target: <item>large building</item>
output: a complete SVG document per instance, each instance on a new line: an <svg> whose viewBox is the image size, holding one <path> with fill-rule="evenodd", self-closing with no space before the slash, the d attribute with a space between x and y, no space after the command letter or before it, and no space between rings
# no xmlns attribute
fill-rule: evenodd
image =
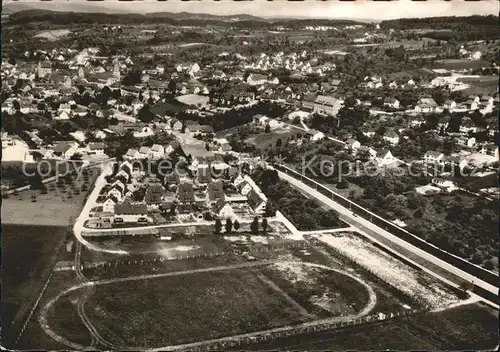
<svg viewBox="0 0 500 352"><path fill-rule="evenodd" d="M334 97L328 96L320 95L315 98L313 112L316 113L336 116L338 112L343 105L343 101Z"/></svg>

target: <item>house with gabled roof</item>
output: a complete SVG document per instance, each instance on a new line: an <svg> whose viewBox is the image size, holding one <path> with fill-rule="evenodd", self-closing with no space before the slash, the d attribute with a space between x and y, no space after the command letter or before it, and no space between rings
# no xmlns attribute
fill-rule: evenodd
<svg viewBox="0 0 500 352"><path fill-rule="evenodd" d="M200 184L208 184L212 182L212 179L210 169L208 165L202 164L204 165L199 165L197 171L197 183Z"/></svg>
<svg viewBox="0 0 500 352"><path fill-rule="evenodd" d="M124 222L138 222L140 218L147 218L147 205L144 203L133 203L127 198L121 204L116 204L114 208L115 214L115 218L118 217L122 218Z"/></svg>
<svg viewBox="0 0 500 352"><path fill-rule="evenodd" d="M383 139L386 141L392 144L393 145L395 145L399 143L399 137L395 131L393 130L389 130L384 134Z"/></svg>
<svg viewBox="0 0 500 352"><path fill-rule="evenodd" d="M389 149L381 149L377 151L376 152L376 157L375 159L379 167L385 166L394 163L396 160Z"/></svg>
<svg viewBox="0 0 500 352"><path fill-rule="evenodd" d="M253 188L252 187L246 180L244 180L236 186L238 187L240 193L245 196L248 195Z"/></svg>
<svg viewBox="0 0 500 352"><path fill-rule="evenodd" d="M55 145L53 155L59 158L64 159L70 159L73 155L77 153L77 149L72 145L69 143L62 142Z"/></svg>
<svg viewBox="0 0 500 352"><path fill-rule="evenodd" d="M427 151L424 155L423 160L424 158L424 162L428 163L437 164L441 164L443 161L445 156L444 155L442 152L434 151Z"/></svg>
<svg viewBox="0 0 500 352"><path fill-rule="evenodd" d="M225 194L223 188L222 182L218 181L220 182L214 182L209 184L208 187L208 193L209 201L212 202L216 202L220 200L224 200L225 198Z"/></svg>
<svg viewBox="0 0 500 352"><path fill-rule="evenodd" d="M266 203L256 191L252 189L247 195L248 202L254 213L258 214L262 214L265 210Z"/></svg>
<svg viewBox="0 0 500 352"><path fill-rule="evenodd" d="M102 204L103 208L103 212L105 212L114 213L114 209L115 205L119 203L119 199L113 194L110 194Z"/></svg>
<svg viewBox="0 0 500 352"><path fill-rule="evenodd" d="M183 182L185 183L180 183L178 187L178 198L180 203L191 203L195 202L194 188L192 183L188 182Z"/></svg>
<svg viewBox="0 0 500 352"><path fill-rule="evenodd" d="M130 148L124 156L123 158L126 160L136 160L140 159L140 154L138 150L136 149Z"/></svg>
<svg viewBox="0 0 500 352"><path fill-rule="evenodd" d="M154 160L156 160L164 158L165 154L165 150L164 147L158 144L153 144L153 145L150 150L151 158Z"/></svg>
<svg viewBox="0 0 500 352"><path fill-rule="evenodd" d="M158 205L162 203L163 199L163 195L165 191L164 187L160 184L148 184L146 188L145 196L144 201L145 201L147 205Z"/></svg>
<svg viewBox="0 0 500 352"><path fill-rule="evenodd" d="M223 200L218 200L215 204L212 209L213 213L219 218L222 219L231 219L235 218L234 210L233 209L229 203Z"/></svg>

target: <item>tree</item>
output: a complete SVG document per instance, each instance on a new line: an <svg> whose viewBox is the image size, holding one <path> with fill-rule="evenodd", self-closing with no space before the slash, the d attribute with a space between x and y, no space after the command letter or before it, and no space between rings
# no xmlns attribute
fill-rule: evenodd
<svg viewBox="0 0 500 352"><path fill-rule="evenodd" d="M282 142L281 138L278 138L276 142L276 146L275 144L276 147L280 147L282 146Z"/></svg>
<svg viewBox="0 0 500 352"><path fill-rule="evenodd" d="M220 234L222 228L222 224L220 219L216 219L214 227L214 230L216 234Z"/></svg>
<svg viewBox="0 0 500 352"><path fill-rule="evenodd" d="M233 224L231 219L227 219L226 222L225 227L226 233L231 233L232 231Z"/></svg>
<svg viewBox="0 0 500 352"><path fill-rule="evenodd" d="M234 229L237 231L239 230L240 226L240 224L238 220L235 220L233 224Z"/></svg>
<svg viewBox="0 0 500 352"><path fill-rule="evenodd" d="M276 215L276 210L271 202L267 201L266 204L264 213L264 217L272 217Z"/></svg>
<svg viewBox="0 0 500 352"><path fill-rule="evenodd" d="M269 133L271 130L271 129L269 124L266 124L265 129L265 133Z"/></svg>
<svg viewBox="0 0 500 352"><path fill-rule="evenodd" d="M252 234L257 235L259 230L259 224L257 216L256 218L255 216L252 222L250 227L251 229Z"/></svg>
<svg viewBox="0 0 500 352"><path fill-rule="evenodd" d="M268 227L268 223L267 218L263 218L262 223L262 229L264 233L267 233Z"/></svg>

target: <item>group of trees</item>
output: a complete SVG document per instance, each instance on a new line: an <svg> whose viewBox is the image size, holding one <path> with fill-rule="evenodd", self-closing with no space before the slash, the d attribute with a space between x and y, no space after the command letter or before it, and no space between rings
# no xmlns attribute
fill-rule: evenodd
<svg viewBox="0 0 500 352"><path fill-rule="evenodd" d="M291 187L287 182L279 180L276 170L257 170L255 176L256 181L264 193L268 198L268 202L274 209L278 209L294 223L300 230L312 230L320 228L330 228L339 226L341 222L336 212L332 210L324 210L318 202L304 197L300 192Z"/></svg>
<svg viewBox="0 0 500 352"><path fill-rule="evenodd" d="M495 258L498 245L498 205L494 202L479 198L471 199L468 195L457 193L449 195L443 194L438 194L423 196L415 191L416 186L429 183L429 179L424 177L418 178L388 172L384 175L372 176L363 176L349 180L356 183L364 189L362 196L355 197L353 192L351 196L357 203L390 220L397 219L404 221L407 225L407 230L420 237L449 252L491 269L495 266L491 258Z"/></svg>

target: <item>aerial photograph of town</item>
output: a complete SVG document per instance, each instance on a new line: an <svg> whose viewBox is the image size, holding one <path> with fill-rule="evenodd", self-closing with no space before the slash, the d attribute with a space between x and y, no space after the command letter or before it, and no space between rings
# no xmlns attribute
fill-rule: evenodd
<svg viewBox="0 0 500 352"><path fill-rule="evenodd" d="M0 346L1 350L102 351L257 351L498 350L499 276L498 128L500 51L499 1L342 1L141 1L2 1L1 142L1 301Z"/></svg>

